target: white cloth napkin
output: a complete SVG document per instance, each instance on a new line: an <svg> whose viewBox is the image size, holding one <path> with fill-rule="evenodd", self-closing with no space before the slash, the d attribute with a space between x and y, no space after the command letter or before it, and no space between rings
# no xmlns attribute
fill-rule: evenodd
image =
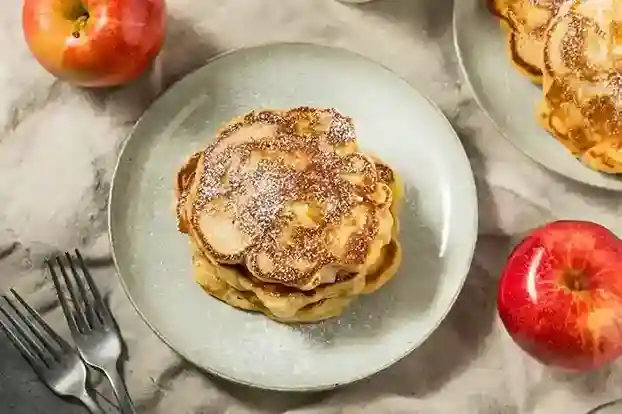
<svg viewBox="0 0 622 414"><path fill-rule="evenodd" d="M516 414L582 414L601 401L622 397L622 364L618 363L593 373L580 375L559 374L538 365L513 344L501 326L494 310L498 272L511 246L524 231L557 217L596 220L622 236L622 195L583 186L546 171L522 155L499 134L471 99L470 92L461 82L451 39L451 0L380 0L364 5L348 5L332 0L169 0L169 37L154 70L137 82L120 89L91 91L79 89L54 79L39 66L28 51L21 33L20 1L5 2L0 18L0 276L0 291L13 286L44 311L46 319L64 334L68 333L49 280L44 277L42 261L48 254L79 247L99 264L94 271L98 284L106 291L129 348L129 361L125 364L129 390L145 414L270 413L324 414L335 413ZM290 395L244 388L204 375L168 348L144 325L127 300L111 267L106 231L106 202L112 172L120 145L134 122L160 92L217 53L244 46L274 41L301 41L335 45L355 51L387 65L437 102L447 114L463 139L477 179L480 205L480 240L467 284L447 320L420 349L393 367L365 381L334 392ZM0 389L1 406L20 414L19 404ZM67 406L54 412L46 405L40 413L69 412Z"/></svg>

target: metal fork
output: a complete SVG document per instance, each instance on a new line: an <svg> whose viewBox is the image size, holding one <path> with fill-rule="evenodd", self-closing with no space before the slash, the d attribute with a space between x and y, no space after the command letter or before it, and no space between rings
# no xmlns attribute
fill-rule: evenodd
<svg viewBox="0 0 622 414"><path fill-rule="evenodd" d="M6 317L8 324L0 318L0 324L10 340L30 365L38 376L52 391L61 396L70 396L79 399L88 409L92 414L104 414L105 412L93 397L90 390L87 386L87 370L76 350L52 330L51 328L41 317L15 290L11 289L13 295L31 317L26 316L11 299L6 296L2 296L7 306L0 303L0 312Z"/></svg>
<svg viewBox="0 0 622 414"><path fill-rule="evenodd" d="M76 263L69 253L65 253L65 257L73 278L70 277L60 257L56 257L56 261L68 290L73 305L71 306L62 290L59 278L51 261L47 262L58 296L75 344L83 360L90 366L103 372L108 379L119 402L119 408L123 414L136 414L135 409L119 370L119 365L122 348L121 337L109 308L103 300L85 263L79 251L75 250L76 259L82 271L83 277L78 272Z"/></svg>

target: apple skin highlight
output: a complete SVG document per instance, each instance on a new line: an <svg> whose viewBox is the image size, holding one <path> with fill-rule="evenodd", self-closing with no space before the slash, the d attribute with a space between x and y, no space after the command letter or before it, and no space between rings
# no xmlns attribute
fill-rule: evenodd
<svg viewBox="0 0 622 414"><path fill-rule="evenodd" d="M579 371L593 370L613 360L622 355L622 241L606 228L598 224L584 221L556 221L535 229L516 246L510 255L503 270L498 291L498 313L510 336L522 349L542 363L568 370Z"/></svg>
<svg viewBox="0 0 622 414"><path fill-rule="evenodd" d="M25 39L31 51L40 64L54 76L80 86L89 87L100 87L115 86L135 79L147 69L162 47L166 29L166 9L164 0L24 0L22 12L22 22Z"/></svg>

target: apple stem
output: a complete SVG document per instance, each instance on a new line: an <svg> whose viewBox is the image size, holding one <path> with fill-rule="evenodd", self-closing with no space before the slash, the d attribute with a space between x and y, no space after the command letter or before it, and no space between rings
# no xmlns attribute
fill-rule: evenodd
<svg viewBox="0 0 622 414"><path fill-rule="evenodd" d="M88 12L85 12L85 13L77 18L75 25L76 27L72 35L75 38L80 38L82 30L84 29L88 20L89 16Z"/></svg>
<svg viewBox="0 0 622 414"><path fill-rule="evenodd" d="M563 282L566 287L572 291L586 291L589 287L589 283L585 276L583 272L578 270L571 269L567 270L563 276Z"/></svg>

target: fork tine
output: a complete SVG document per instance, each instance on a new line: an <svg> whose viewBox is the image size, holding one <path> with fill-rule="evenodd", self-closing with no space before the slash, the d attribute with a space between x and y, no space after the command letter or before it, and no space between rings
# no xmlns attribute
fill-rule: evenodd
<svg viewBox="0 0 622 414"><path fill-rule="evenodd" d="M98 289L91 275L83 258L78 249L76 249L75 252L76 257L77 257L87 282L95 300L95 305L96 309L103 318L102 322L107 322L109 323L113 321L113 319L109 309L105 302L104 302Z"/></svg>
<svg viewBox="0 0 622 414"><path fill-rule="evenodd" d="M57 274L51 262L48 259L46 262L50 272L57 295L61 304L62 309L69 327L72 333L79 333L77 325L66 298L61 288L59 279Z"/></svg>
<svg viewBox="0 0 622 414"><path fill-rule="evenodd" d="M23 357L35 371L38 372L46 368L41 360L36 356L33 353L18 337L19 334L15 332L14 328L9 327L1 318L0 321L0 326L14 346L20 352Z"/></svg>
<svg viewBox="0 0 622 414"><path fill-rule="evenodd" d="M81 332L87 332L90 328L86 319L85 315L83 311L83 305L86 305L80 301L77 294L75 286L68 274L62 262L60 257L56 257L57 263L70 295L71 299L73 303L74 315L76 323Z"/></svg>
<svg viewBox="0 0 622 414"><path fill-rule="evenodd" d="M95 308L96 307L88 297L87 291L82 277L78 273L75 266L74 261L69 253L66 252L65 255L68 262L71 271L77 284L80 295L85 306L86 316L91 328L101 324Z"/></svg>
<svg viewBox="0 0 622 414"><path fill-rule="evenodd" d="M0 310L11 324L13 327L15 336L19 336L21 342L29 347L38 358L41 364L46 367L50 366L49 357L46 356L44 351L40 344L35 341L24 329L18 321L0 304ZM11 305L15 309L13 305L6 296L2 296L5 302ZM29 325L29 330L33 331ZM18 315L18 317L22 317Z"/></svg>
<svg viewBox="0 0 622 414"><path fill-rule="evenodd" d="M27 327L37 340L36 342L41 345L44 359L49 366L53 365L54 360L60 361L60 356L58 350L53 345L51 341L42 335L40 328L17 307L8 297L4 296L6 302L17 316Z"/></svg>
<svg viewBox="0 0 622 414"><path fill-rule="evenodd" d="M39 324L52 339L64 350L68 350L72 349L70 345L51 328L40 315L40 314L29 305L12 287L10 291L20 303Z"/></svg>

